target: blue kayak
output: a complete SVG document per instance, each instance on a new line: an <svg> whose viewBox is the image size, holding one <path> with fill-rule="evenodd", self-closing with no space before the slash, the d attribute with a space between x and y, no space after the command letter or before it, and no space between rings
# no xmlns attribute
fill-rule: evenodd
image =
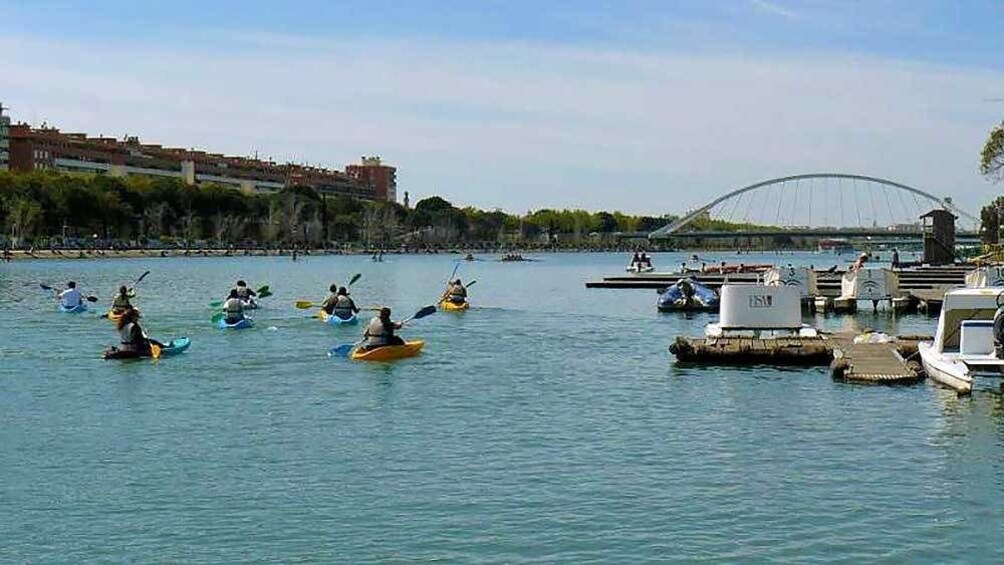
<svg viewBox="0 0 1004 565"><path fill-rule="evenodd" d="M171 356L179 354L183 352L189 348L191 344L191 340L186 337L181 337L173 340L166 344L161 350L161 356Z"/></svg>
<svg viewBox="0 0 1004 565"><path fill-rule="evenodd" d="M347 318L342 318L335 314L330 315L321 310L319 315L324 322L332 326L349 325L353 325L358 323L358 318L354 312Z"/></svg>
<svg viewBox="0 0 1004 565"><path fill-rule="evenodd" d="M86 302L82 302L75 307L71 308L66 308L63 304L59 304L58 307L59 311L63 313L73 314L80 313L87 311L87 306Z"/></svg>
<svg viewBox="0 0 1004 565"><path fill-rule="evenodd" d="M218 327L221 329L232 329L236 330L249 328L253 327L253 319L245 317L241 320L233 324L228 324L225 319L226 318L221 318L218 323Z"/></svg>
<svg viewBox="0 0 1004 565"><path fill-rule="evenodd" d="M657 307L660 312L687 311L718 311L720 298L716 292L693 278L681 279L661 293L658 299ZM692 289L688 301L687 285Z"/></svg>

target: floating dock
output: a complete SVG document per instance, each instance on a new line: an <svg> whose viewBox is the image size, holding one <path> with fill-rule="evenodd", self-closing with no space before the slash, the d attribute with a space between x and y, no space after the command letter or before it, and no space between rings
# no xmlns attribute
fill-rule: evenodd
<svg viewBox="0 0 1004 565"><path fill-rule="evenodd" d="M901 336L891 343L854 343L852 333L822 334L816 337L782 337L761 339L746 337L714 337L700 338L680 336L668 347L681 364L741 365L757 364L779 366L830 366L833 378L843 381L888 384L907 384L917 382L925 378L921 366L916 360L917 342L931 340L931 336Z"/></svg>
<svg viewBox="0 0 1004 565"><path fill-rule="evenodd" d="M924 373L920 363L912 359L907 361L894 344L874 343L852 343L835 347L831 368L833 379L849 382L884 384L910 384L924 379Z"/></svg>

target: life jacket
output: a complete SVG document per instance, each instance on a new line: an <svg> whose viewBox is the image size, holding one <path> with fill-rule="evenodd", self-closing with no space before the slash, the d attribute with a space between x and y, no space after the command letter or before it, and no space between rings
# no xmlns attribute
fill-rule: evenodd
<svg viewBox="0 0 1004 565"><path fill-rule="evenodd" d="M334 310L350 312L354 311L355 305L354 301L350 297L346 295L339 295L335 303Z"/></svg>
<svg viewBox="0 0 1004 565"><path fill-rule="evenodd" d="M114 310L119 311L125 310L132 307L131 303L128 297L123 297L121 294L116 296L113 302L112 306Z"/></svg>
<svg viewBox="0 0 1004 565"><path fill-rule="evenodd" d="M371 319L366 328L364 335L366 339L365 346L370 348L390 345L390 340L394 334L393 328L386 324L378 316Z"/></svg>
<svg viewBox="0 0 1004 565"><path fill-rule="evenodd" d="M321 308L328 314L332 314L338 302L339 297L335 294L329 294L321 304Z"/></svg>
<svg viewBox="0 0 1004 565"><path fill-rule="evenodd" d="M78 289L75 288L64 290L60 295L61 304L68 309L78 307L82 302L82 295Z"/></svg>
<svg viewBox="0 0 1004 565"><path fill-rule="evenodd" d="M137 332L137 326L133 321L123 326L120 332L120 340L121 350L126 351L139 351L142 344L140 339L137 339L137 334L141 337L143 336L142 331Z"/></svg>
<svg viewBox="0 0 1004 565"><path fill-rule="evenodd" d="M451 302L459 304L465 302L467 297L467 293L466 288L461 285L451 285L448 291L448 297Z"/></svg>
<svg viewBox="0 0 1004 565"><path fill-rule="evenodd" d="M224 305L224 309L227 321L230 322L238 321L244 318L244 305L240 298L229 298Z"/></svg>

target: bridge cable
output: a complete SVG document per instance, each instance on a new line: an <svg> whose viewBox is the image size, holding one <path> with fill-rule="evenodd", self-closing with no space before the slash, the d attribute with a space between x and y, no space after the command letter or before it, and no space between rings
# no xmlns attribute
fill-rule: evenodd
<svg viewBox="0 0 1004 565"><path fill-rule="evenodd" d="M828 207L825 202L825 199L829 191L829 178L823 178L823 193L824 197L823 212L823 223L824 227L829 225L828 216Z"/></svg>
<svg viewBox="0 0 1004 565"><path fill-rule="evenodd" d="M877 220L878 214L877 209L874 202L874 195L873 190L868 190L868 193L871 205L872 219L872 225L877 227Z"/></svg>
<svg viewBox="0 0 1004 565"><path fill-rule="evenodd" d="M780 216L782 205L783 198L784 194L782 183L775 183L774 187L775 186L778 193L777 199L778 203L774 225L780 228Z"/></svg>
<svg viewBox="0 0 1004 565"><path fill-rule="evenodd" d="M842 183L843 179L838 179L838 196L840 212L840 228L845 226L844 214L843 197L843 190Z"/></svg>
<svg viewBox="0 0 1004 565"><path fill-rule="evenodd" d="M861 217L860 206L860 200L857 183L857 179L853 179L853 184L855 196L856 211L858 220L858 227L864 227L863 222Z"/></svg>
<svg viewBox="0 0 1004 565"><path fill-rule="evenodd" d="M902 194L903 190L897 190L896 194L904 214L904 224L908 224L912 223L909 217L909 211L907 206L903 198Z"/></svg>
<svg viewBox="0 0 1004 565"><path fill-rule="evenodd" d="M793 201L792 210L789 222L790 222L789 227L795 223L796 212L798 208L798 204L799 188L800 179L797 178L795 188L793 192Z"/></svg>
<svg viewBox="0 0 1004 565"><path fill-rule="evenodd" d="M812 207L814 191L814 186L815 184L814 179L810 179L809 190L808 212L808 216L807 221L805 225L812 227Z"/></svg>
<svg viewBox="0 0 1004 565"><path fill-rule="evenodd" d="M889 215L890 219L890 226L894 226L896 222L892 214L892 209L891 204L889 200L888 193L889 190L888 187L883 186L883 195L886 202L887 207L887 211Z"/></svg>

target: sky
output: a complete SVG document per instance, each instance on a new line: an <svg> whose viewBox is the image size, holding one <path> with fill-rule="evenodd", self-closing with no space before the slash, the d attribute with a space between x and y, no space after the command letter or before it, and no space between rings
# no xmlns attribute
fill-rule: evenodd
<svg viewBox="0 0 1004 565"><path fill-rule="evenodd" d="M14 119L97 135L137 135L146 142L342 168L363 155L378 155L398 168L399 192L410 191L412 201L438 194L457 204L512 211L571 207L657 215L682 213L731 190L766 179L809 172L855 173L882 177L948 197L972 213L1001 190L978 175L978 155L991 128L1004 119L1004 1L707 0L531 1L524 0L210 1L177 0L170 2L35 0L31 2L0 0L0 99Z"/></svg>

